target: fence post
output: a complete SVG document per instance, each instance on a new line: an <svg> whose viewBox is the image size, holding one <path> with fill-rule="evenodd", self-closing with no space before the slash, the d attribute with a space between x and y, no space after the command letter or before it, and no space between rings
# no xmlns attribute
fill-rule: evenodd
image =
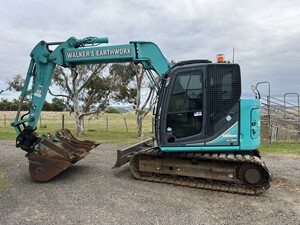
<svg viewBox="0 0 300 225"><path fill-rule="evenodd" d="M4 114L4 126L6 129L6 114Z"/></svg>
<svg viewBox="0 0 300 225"><path fill-rule="evenodd" d="M155 119L156 118L152 117L152 133L156 132L155 131Z"/></svg>
<svg viewBox="0 0 300 225"><path fill-rule="evenodd" d="M62 129L64 129L65 120L64 115L63 113L62 115Z"/></svg>
<svg viewBox="0 0 300 225"><path fill-rule="evenodd" d="M108 130L108 117L106 117L106 133Z"/></svg>
<svg viewBox="0 0 300 225"><path fill-rule="evenodd" d="M40 122L40 128L42 128L42 114L40 114L40 120L39 118Z"/></svg>
<svg viewBox="0 0 300 225"><path fill-rule="evenodd" d="M83 115L82 122L82 126L84 130L85 128L85 117Z"/></svg>
<svg viewBox="0 0 300 225"><path fill-rule="evenodd" d="M124 120L127 133L128 133L128 128L125 116L124 119Z"/></svg>

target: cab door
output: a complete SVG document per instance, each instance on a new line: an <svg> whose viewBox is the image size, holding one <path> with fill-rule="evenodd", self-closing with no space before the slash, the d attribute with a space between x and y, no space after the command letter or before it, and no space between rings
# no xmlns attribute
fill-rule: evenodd
<svg viewBox="0 0 300 225"><path fill-rule="evenodd" d="M204 108L204 69L201 67L191 67L189 68L185 68L179 69L173 74L169 84L167 96L168 100L165 113L166 117L164 129L165 129L165 141L166 145L171 146L186 145L186 143L203 142L204 138L204 117L205 113Z"/></svg>

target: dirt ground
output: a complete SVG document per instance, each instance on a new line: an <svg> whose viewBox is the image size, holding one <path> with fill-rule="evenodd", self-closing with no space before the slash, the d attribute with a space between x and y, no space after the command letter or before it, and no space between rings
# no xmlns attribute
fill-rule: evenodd
<svg viewBox="0 0 300 225"><path fill-rule="evenodd" d="M269 190L259 196L249 196L175 186L166 184L152 183L139 181L132 178L127 165L117 169L111 169L115 162L117 149L124 147L120 145L103 144L94 149L89 155L74 166L47 183L38 183L33 181L28 172L28 163L23 151L15 148L13 141L0 141L0 224L4 225L9 224L44 224L150 224L291 224L300 225L300 157L262 155L273 176L273 181Z"/></svg>

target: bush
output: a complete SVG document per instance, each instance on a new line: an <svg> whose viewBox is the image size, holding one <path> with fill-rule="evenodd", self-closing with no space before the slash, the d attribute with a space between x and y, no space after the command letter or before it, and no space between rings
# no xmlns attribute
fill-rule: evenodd
<svg viewBox="0 0 300 225"><path fill-rule="evenodd" d="M106 113L115 113L119 114L120 112L118 109L112 108L111 107L105 110Z"/></svg>

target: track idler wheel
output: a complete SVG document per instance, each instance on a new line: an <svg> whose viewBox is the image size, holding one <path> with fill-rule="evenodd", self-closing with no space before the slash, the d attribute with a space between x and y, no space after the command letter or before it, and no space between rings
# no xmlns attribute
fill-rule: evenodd
<svg viewBox="0 0 300 225"><path fill-rule="evenodd" d="M242 165L239 172L239 176L242 181L247 185L253 185L255 186L261 184L261 183L264 179L264 175L263 172L260 167L256 165L246 164L244 165Z"/></svg>
<svg viewBox="0 0 300 225"><path fill-rule="evenodd" d="M30 173L34 180L44 182L49 180L68 168L73 166L77 162L90 153L88 152L100 144L92 141L81 141L77 139L71 134L69 130L65 129L57 132L56 136L46 135L41 136L41 141L34 146L35 151L28 153L29 167Z"/></svg>

